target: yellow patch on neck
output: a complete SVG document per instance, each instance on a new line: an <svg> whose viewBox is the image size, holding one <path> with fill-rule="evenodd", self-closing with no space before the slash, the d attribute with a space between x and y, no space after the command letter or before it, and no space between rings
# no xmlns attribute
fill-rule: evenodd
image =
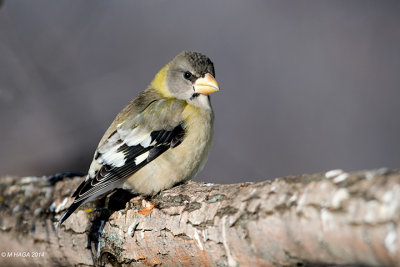
<svg viewBox="0 0 400 267"><path fill-rule="evenodd" d="M156 90L160 93L165 97L172 97L168 90L168 88L166 80L167 76L167 72L169 68L169 64L167 64L156 74L153 80L150 85L150 87L154 88Z"/></svg>

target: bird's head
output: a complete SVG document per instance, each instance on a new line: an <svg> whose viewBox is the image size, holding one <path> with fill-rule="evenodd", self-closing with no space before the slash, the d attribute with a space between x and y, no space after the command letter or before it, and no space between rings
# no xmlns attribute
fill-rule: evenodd
<svg viewBox="0 0 400 267"><path fill-rule="evenodd" d="M214 77L215 77L215 72L213 62L206 56L197 52L184 51L179 54L158 73L152 83L152 87L160 92L166 97L173 97L178 99L185 100L190 104L192 104L201 108L210 108L208 95L219 90L218 84Z"/></svg>

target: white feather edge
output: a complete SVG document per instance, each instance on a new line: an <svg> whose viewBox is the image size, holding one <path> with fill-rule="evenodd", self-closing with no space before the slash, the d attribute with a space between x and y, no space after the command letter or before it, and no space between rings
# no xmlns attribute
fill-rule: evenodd
<svg viewBox="0 0 400 267"><path fill-rule="evenodd" d="M151 144L152 140L150 133L140 128L136 128L129 132L121 129L117 129L117 133L110 137L97 151L102 155L97 159L97 163L110 165L116 167L122 167L125 163L125 154L122 152L116 152L118 148L122 146L124 143L130 146L134 146L139 144L145 148ZM149 153L144 153L138 156L135 160L135 164L139 164L144 161L147 157ZM123 142L117 145L116 143L120 138Z"/></svg>
<svg viewBox="0 0 400 267"><path fill-rule="evenodd" d="M137 165L141 163L145 160L146 160L149 154L149 151L146 152L140 155L135 158L135 164Z"/></svg>

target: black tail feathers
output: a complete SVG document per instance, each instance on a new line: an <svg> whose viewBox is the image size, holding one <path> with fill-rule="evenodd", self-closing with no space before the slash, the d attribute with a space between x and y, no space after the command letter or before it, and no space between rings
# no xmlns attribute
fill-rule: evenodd
<svg viewBox="0 0 400 267"><path fill-rule="evenodd" d="M73 202L69 208L64 212L60 218L58 223L57 224L56 228L58 228L72 213L84 203L85 199L81 199L83 200L77 202Z"/></svg>

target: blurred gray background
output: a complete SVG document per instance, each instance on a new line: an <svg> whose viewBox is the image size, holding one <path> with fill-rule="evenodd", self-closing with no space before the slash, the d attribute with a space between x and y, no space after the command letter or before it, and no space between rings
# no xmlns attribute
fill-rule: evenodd
<svg viewBox="0 0 400 267"><path fill-rule="evenodd" d="M0 9L0 174L33 175L48 175L64 171L79 171L86 172L98 142L115 115L134 97L147 86L157 71L182 50L194 50L205 53L214 61L221 91L212 95L212 101L216 115L215 142L208 163L195 180L219 183L230 183L244 181L259 181L271 178L341 168L347 171L383 167L399 167L400 153L400 72L400 1L235 1L231 0L189 1L106 1L95 0L81 1L33 1L5 0Z"/></svg>

